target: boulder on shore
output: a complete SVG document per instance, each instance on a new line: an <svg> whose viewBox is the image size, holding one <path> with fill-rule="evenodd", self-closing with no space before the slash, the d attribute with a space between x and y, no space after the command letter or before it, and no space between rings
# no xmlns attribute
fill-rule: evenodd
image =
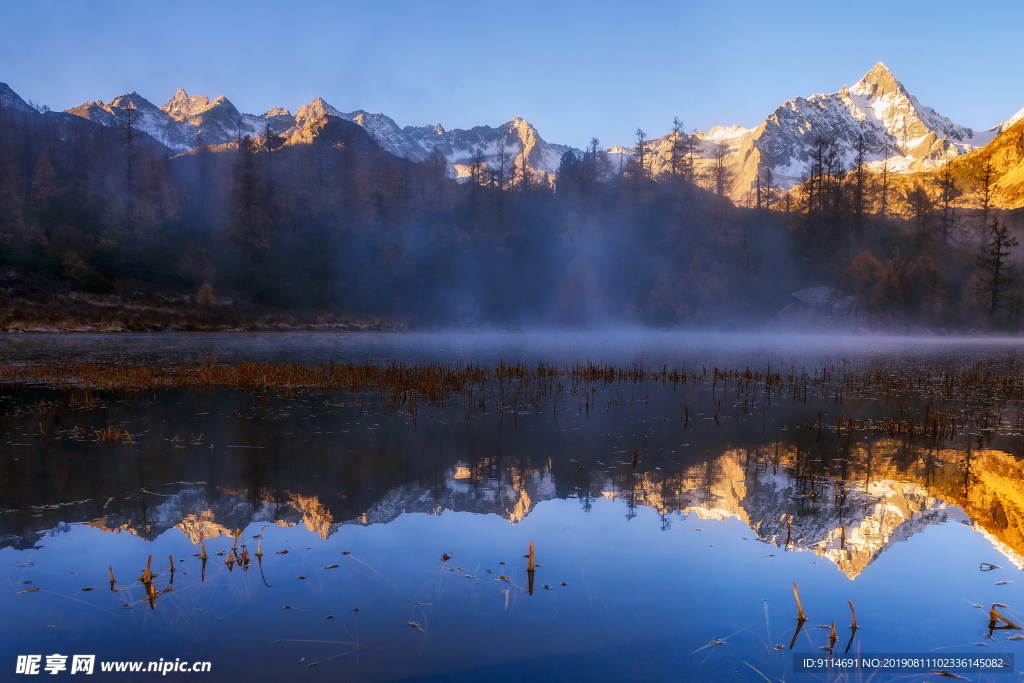
<svg viewBox="0 0 1024 683"><path fill-rule="evenodd" d="M854 297L844 294L840 291L827 286L820 286L802 289L792 293L790 302L773 317L770 323L774 326L796 327L837 328L852 329L862 327L868 322L863 310Z"/></svg>

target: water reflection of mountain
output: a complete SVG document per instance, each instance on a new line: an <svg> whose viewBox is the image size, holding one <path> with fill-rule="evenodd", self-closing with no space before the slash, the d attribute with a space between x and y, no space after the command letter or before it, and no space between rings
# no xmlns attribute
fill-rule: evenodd
<svg viewBox="0 0 1024 683"><path fill-rule="evenodd" d="M746 452L728 451L715 461L683 472L668 481L642 477L634 490L607 492L606 496L652 507L666 515L677 512L715 520L734 518L746 523L760 539L783 549L810 551L831 561L850 578L856 577L890 545L908 538L931 524L966 519L962 512L930 494L917 483L881 478L872 480L865 486L837 487L824 478L818 478L810 488L792 476L792 468L785 466L766 468L750 464Z"/></svg>
<svg viewBox="0 0 1024 683"><path fill-rule="evenodd" d="M419 481L394 485L370 500L311 484L305 490L183 482L121 494L0 514L0 546L29 547L64 521L84 522L101 529L152 539L170 529L181 529L193 542L226 534L255 522L285 526L302 525L326 539L343 524L386 524L404 513L439 513L446 510L499 515L513 523L521 521L540 501L575 496L583 500L603 497L657 510L668 524L674 516L693 514L703 519L737 519L747 524L760 540L786 550L811 552L834 563L847 576L854 579L888 548L933 524L955 521L971 524L1012 562L1024 569L1024 480L1018 458L998 450L928 449L895 441L882 440L819 450L780 442L752 449L728 449L713 458L672 468L634 469L629 462L553 469L550 461L536 465L510 458L483 458L473 463L457 463Z"/></svg>

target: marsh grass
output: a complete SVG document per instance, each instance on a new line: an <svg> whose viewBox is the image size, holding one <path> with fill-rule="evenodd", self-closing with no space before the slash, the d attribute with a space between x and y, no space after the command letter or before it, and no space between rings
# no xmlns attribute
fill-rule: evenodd
<svg viewBox="0 0 1024 683"><path fill-rule="evenodd" d="M236 364L192 363L160 364L106 363L0 363L0 383L47 386L67 393L67 406L84 411L103 405L98 392L116 392L140 398L162 390L233 390L251 393L269 401L273 397L292 399L303 393L327 393L325 405L354 407L368 414L407 414L414 423L423 407L459 406L466 420L483 413L498 414L499 427L508 420L515 429L525 414L538 414L550 403L555 421L561 407L587 417L599 404L598 390L606 390L605 409L637 400L649 402L648 388L661 387L684 392L677 415L684 430L690 429L692 393L683 390L700 389L705 412L718 427L726 420L761 413L762 428L772 405L818 406L816 418L803 423L819 440L825 432L844 439L867 433L938 443L967 433L1024 432L1024 361L1004 360L957 363L923 363L875 362L861 366L846 362L827 362L816 368L763 369L651 367L587 362L564 365L507 363L486 366L469 363L334 363L321 364L244 362ZM843 407L852 400L884 401L885 415L872 417L856 416ZM132 443L134 435L118 425L93 430L92 437L104 443ZM57 408L52 400L16 407L18 414L46 414ZM202 442L203 436L190 435L190 442ZM40 423L40 438L47 436Z"/></svg>

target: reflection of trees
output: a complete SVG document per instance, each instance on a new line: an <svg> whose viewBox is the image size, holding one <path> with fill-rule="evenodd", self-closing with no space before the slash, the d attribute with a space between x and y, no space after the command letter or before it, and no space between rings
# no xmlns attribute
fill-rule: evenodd
<svg viewBox="0 0 1024 683"><path fill-rule="evenodd" d="M624 501L628 518L638 517L644 508L654 510L663 529L678 515L741 519L763 540L783 547L816 552L854 577L889 547L932 524L964 517L957 507L1015 563L1024 555L1024 485L1012 438L985 436L936 445L799 428L761 436L760 420L685 431L688 450L678 451L678 441L649 434L639 463L629 461L632 444L612 442L605 434L633 423L635 413L603 413L598 429L571 431L522 415L523 429L497 432L492 421L457 419L457 429L434 418L411 426L341 410L308 418L325 406L271 398L254 406L251 397L225 391L208 394L167 392L152 403L111 403L103 410L108 423L148 424L135 447L108 446L55 439L36 439L15 457L0 462L0 544L24 545L65 519L151 538L175 526L197 541L257 522L305 526L325 537L345 523L386 523L405 512L435 513L445 509L500 515L515 524L541 501L574 497L586 511L600 498ZM189 445L179 437L208 412L212 417L192 431L205 433L203 445ZM79 417L66 415L53 418L74 424Z"/></svg>

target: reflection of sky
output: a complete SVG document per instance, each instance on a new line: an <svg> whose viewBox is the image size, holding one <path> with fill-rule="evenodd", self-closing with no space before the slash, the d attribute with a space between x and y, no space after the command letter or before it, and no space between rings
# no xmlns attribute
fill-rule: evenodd
<svg viewBox="0 0 1024 683"><path fill-rule="evenodd" d="M596 500L588 514L576 499L545 501L516 526L496 516L456 513L403 515L387 525L351 526L324 541L302 527L268 528L264 534L266 588L256 567L228 572L215 552L231 547L230 538L211 539L206 581L200 584L194 546L176 529L149 543L126 534L114 535L79 525L41 541L41 550L0 550L0 609L6 616L0 629L4 662L19 653L96 653L106 658L210 658L221 675L313 679L327 675L397 676L449 672L470 681L487 665L543 666L543 676L565 680L580 666L641 666L653 676L668 679L682 667L699 667L702 676L724 675L743 659L771 676L785 675L789 654L768 649L791 638L794 620L790 583L797 582L810 620L797 650L816 651L828 633L813 626L835 620L842 639L848 635L848 599L854 600L862 629L857 636L861 650L923 652L981 641L987 617L968 602L1023 604L1018 584L993 585L1017 571L978 572L979 561L992 561L996 553L985 539L960 523L940 524L892 548L854 583L812 553L784 552L762 543L738 520L677 519L664 531L654 510L641 508L630 522L623 502ZM167 553L179 560L174 591L160 595L155 612L143 601L127 611L121 604L145 597L134 580L152 553L158 588L166 586ZM358 670L353 655L335 659L312 671L299 664L347 651L349 646L323 642L277 643L277 639L359 642L373 647L361 650ZM527 596L524 554L530 540L537 544L536 594ZM107 564L126 588L114 594L106 590ZM728 643L690 655L715 637ZM16 595L28 579L41 591ZM999 651L1013 651L1017 643L999 642ZM493 580L503 573L512 583Z"/></svg>

